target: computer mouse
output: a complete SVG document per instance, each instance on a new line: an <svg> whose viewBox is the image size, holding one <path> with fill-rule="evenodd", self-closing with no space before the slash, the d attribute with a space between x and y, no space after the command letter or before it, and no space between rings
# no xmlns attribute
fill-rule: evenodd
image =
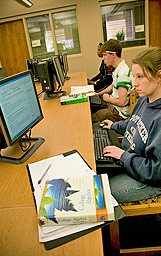
<svg viewBox="0 0 161 256"><path fill-rule="evenodd" d="M102 123L99 123L101 124L98 126L102 127L106 124Z"/></svg>

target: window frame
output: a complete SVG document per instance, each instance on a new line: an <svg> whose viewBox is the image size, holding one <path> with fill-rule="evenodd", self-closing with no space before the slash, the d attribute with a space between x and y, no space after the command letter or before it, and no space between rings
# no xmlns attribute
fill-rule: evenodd
<svg viewBox="0 0 161 256"><path fill-rule="evenodd" d="M24 28L26 36L27 43L29 51L30 58L34 58L33 53L32 47L31 43L28 29L27 20L28 18L32 18L43 15L49 15L49 20L52 34L54 46L55 51L55 55L59 54L58 53L58 49L56 41L55 31L54 29L53 14L58 13L69 11L73 11L73 9L76 13L77 22L78 32L80 47L80 53L77 53L69 55L70 56L77 56L82 54L81 49L81 44L79 24L77 14L77 5L73 5L69 7L64 7L47 10L39 12L31 13L33 14L24 15L22 19L23 20Z"/></svg>
<svg viewBox="0 0 161 256"><path fill-rule="evenodd" d="M136 49L146 47L148 48L149 46L149 17L148 19L149 15L149 11L148 0L145 0L145 25L146 23L145 30L145 43L146 44L142 45L127 47L122 48L125 49L131 49L138 48ZM108 0L110 1L106 0L108 1L99 1L100 6L101 18L102 16L101 7L112 5L124 3L137 2L137 0ZM102 32L103 30L103 23L102 25ZM134 39L130 41L136 40L137 39ZM104 35L103 36L104 38Z"/></svg>

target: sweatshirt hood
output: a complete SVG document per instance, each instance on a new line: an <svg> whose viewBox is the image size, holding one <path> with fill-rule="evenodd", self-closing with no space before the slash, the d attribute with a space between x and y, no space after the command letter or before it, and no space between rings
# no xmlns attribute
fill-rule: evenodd
<svg viewBox="0 0 161 256"><path fill-rule="evenodd" d="M147 99L146 98L147 104L147 106L148 108L161 109L161 98L160 98L153 102L149 103L148 101L149 101L148 97L146 97Z"/></svg>

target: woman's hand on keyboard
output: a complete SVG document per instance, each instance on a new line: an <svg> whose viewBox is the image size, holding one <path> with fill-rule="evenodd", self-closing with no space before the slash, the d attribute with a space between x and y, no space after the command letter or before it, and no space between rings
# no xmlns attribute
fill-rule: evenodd
<svg viewBox="0 0 161 256"><path fill-rule="evenodd" d="M111 157L118 159L120 159L122 154L125 152L124 150L115 146L106 146L103 150L103 152L104 156Z"/></svg>
<svg viewBox="0 0 161 256"><path fill-rule="evenodd" d="M107 119L101 122L104 124L103 128L110 129L112 124L114 123L110 120Z"/></svg>

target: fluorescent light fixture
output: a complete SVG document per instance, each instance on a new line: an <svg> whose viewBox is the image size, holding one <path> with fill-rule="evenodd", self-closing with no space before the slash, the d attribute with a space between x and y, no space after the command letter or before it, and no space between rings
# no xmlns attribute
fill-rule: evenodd
<svg viewBox="0 0 161 256"><path fill-rule="evenodd" d="M16 1L23 5L23 6L28 7L30 7L34 4L29 0L14 0Z"/></svg>

